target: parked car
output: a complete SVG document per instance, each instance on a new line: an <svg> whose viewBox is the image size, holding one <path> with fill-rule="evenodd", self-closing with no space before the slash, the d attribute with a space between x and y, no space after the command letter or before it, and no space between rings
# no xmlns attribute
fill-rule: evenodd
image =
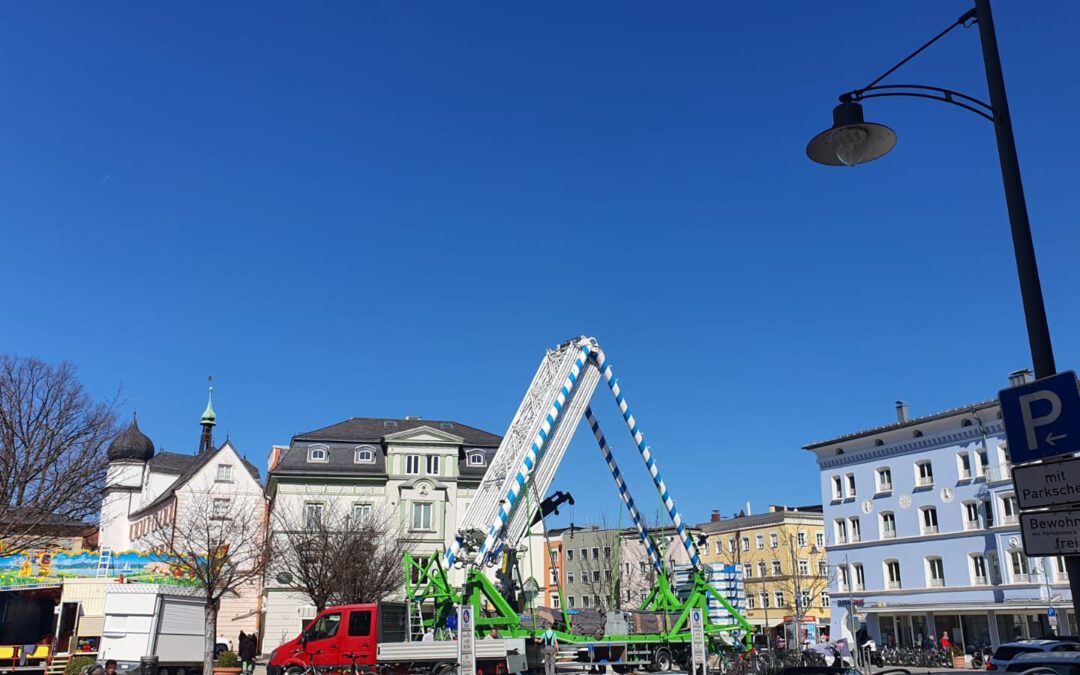
<svg viewBox="0 0 1080 675"><path fill-rule="evenodd" d="M1041 652L1030 652L1017 655L1005 670L1011 673L1023 673L1051 675L1080 675L1080 652L1074 651L1043 651Z"/></svg>
<svg viewBox="0 0 1080 675"><path fill-rule="evenodd" d="M995 651L986 666L986 670L1006 670L1014 659L1023 654L1047 652L1057 653L1062 652L1080 652L1080 644L1075 642L1052 639L1025 639L1002 644Z"/></svg>

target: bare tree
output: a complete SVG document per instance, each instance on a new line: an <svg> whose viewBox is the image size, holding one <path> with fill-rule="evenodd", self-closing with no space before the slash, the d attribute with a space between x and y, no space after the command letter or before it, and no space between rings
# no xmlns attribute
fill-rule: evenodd
<svg viewBox="0 0 1080 675"><path fill-rule="evenodd" d="M208 492L187 492L178 495L177 516L173 523L150 534L148 540L156 554L184 576L191 579L202 592L205 604L205 643L203 673L212 671L216 643L218 615L222 598L227 594L237 594L245 587L259 580L265 574L268 549L266 538L264 503L262 499L227 498Z"/></svg>
<svg viewBox="0 0 1080 675"><path fill-rule="evenodd" d="M399 592L404 586L404 553L410 549L408 543L398 536L392 513L380 513L368 509L342 513L332 504L306 505L303 511L293 510L276 511L274 515L273 562L270 571L280 582L293 586L309 598L319 612L329 605L376 602Z"/></svg>
<svg viewBox="0 0 1080 675"><path fill-rule="evenodd" d="M35 358L0 355L0 524L0 555L7 555L46 544L55 538L61 528L97 518L107 466L105 447L117 433L116 416L119 394L104 402L95 402L78 379L74 365L64 362L54 366Z"/></svg>

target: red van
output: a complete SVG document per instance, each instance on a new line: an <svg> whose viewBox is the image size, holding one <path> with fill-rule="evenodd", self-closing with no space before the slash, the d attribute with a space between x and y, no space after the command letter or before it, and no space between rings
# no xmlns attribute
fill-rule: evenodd
<svg viewBox="0 0 1080 675"><path fill-rule="evenodd" d="M310 664L319 667L351 668L354 654L357 667L370 671L375 667L378 642L401 642L406 640L406 610L405 603L385 603L346 605L327 608L310 623L299 636L281 645L271 653L268 665L268 675L298 675Z"/></svg>

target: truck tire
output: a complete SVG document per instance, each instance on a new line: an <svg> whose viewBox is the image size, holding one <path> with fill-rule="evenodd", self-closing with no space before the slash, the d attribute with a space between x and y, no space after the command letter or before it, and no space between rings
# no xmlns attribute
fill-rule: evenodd
<svg viewBox="0 0 1080 675"><path fill-rule="evenodd" d="M457 671L457 667L455 664L441 663L434 666L431 671L432 675L454 675Z"/></svg>
<svg viewBox="0 0 1080 675"><path fill-rule="evenodd" d="M285 675L302 675L305 669L300 666L293 665L285 668Z"/></svg>
<svg viewBox="0 0 1080 675"><path fill-rule="evenodd" d="M673 659L670 650L665 647L661 647L655 650L653 657L652 671L661 672L667 672L671 671L673 664Z"/></svg>

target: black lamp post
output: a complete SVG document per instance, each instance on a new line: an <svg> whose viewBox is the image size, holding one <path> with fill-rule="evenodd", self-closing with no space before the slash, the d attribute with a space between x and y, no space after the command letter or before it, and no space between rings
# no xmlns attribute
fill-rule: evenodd
<svg viewBox="0 0 1080 675"><path fill-rule="evenodd" d="M1024 194L993 19L989 0L974 0L974 7L937 35L865 87L847 92L840 96L840 105L834 108L834 126L812 138L806 150L810 159L821 164L854 166L880 158L891 150L896 140L894 132L886 126L864 122L861 100L898 96L923 98L948 103L973 112L992 122L994 126L1029 342L1036 378L1043 378L1055 374L1056 369ZM939 87L920 85L880 85L884 79L958 26L969 26L973 23L978 26L988 87L989 103L961 93ZM1066 559L1076 619L1080 619L1080 557L1067 555Z"/></svg>

